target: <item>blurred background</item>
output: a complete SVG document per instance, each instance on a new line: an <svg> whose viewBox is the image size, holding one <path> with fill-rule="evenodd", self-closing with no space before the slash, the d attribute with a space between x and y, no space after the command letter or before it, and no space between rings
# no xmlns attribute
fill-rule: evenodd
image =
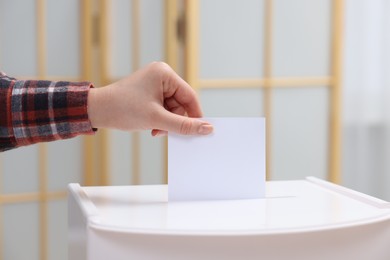
<svg viewBox="0 0 390 260"><path fill-rule="evenodd" d="M390 2L385 0L244 0L29 0L0 0L0 70L18 79L40 79L74 81L92 81L97 88L117 80L153 61L166 61L199 93L205 116L243 117L248 116L265 116L267 121L267 180L290 180L316 176L386 200L390 200L390 41ZM67 220L66 189L67 183L76 182L85 185L161 184L167 182L167 142L165 138L152 138L149 132L132 133L101 130L93 137L80 137L69 140L31 146L0 154L0 259L10 260L29 259L67 259Z"/></svg>

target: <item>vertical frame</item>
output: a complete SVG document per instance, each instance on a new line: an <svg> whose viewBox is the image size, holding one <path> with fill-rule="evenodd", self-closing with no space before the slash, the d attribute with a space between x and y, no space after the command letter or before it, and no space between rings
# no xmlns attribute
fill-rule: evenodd
<svg viewBox="0 0 390 260"><path fill-rule="evenodd" d="M99 27L96 31L98 32L98 40L100 53L99 58L99 69L98 67L99 75L99 82L101 86L103 86L109 83L108 71L109 61L109 42L107 39L109 25L110 19L109 15L111 6L109 1L105 0L99 0L98 6L99 14ZM105 129L102 129L99 131L97 143L98 142L99 151L98 155L99 159L97 162L99 175L98 180L99 185L110 185L109 168L109 154L108 150L109 146L109 130Z"/></svg>
<svg viewBox="0 0 390 260"><path fill-rule="evenodd" d="M344 2L344 0L333 0L332 3L333 12L332 23L332 32L333 36L332 43L332 62L331 67L332 79L330 87L330 120L329 137L330 141L329 154L329 170L328 174L329 180L335 183L341 183L341 141L341 84L342 62L342 43Z"/></svg>
<svg viewBox="0 0 390 260"><path fill-rule="evenodd" d="M173 70L178 71L178 50L179 46L178 39L178 23L179 21L178 4L177 0L165 0L165 61L170 65ZM164 164L163 179L163 183L166 184L168 183L168 141L167 137L164 137L163 148L163 157Z"/></svg>
<svg viewBox="0 0 390 260"><path fill-rule="evenodd" d="M272 103L271 104L272 96L272 86L271 82L272 78L272 30L273 8L273 4L272 0L265 0L264 30L264 58L263 62L264 66L264 80L263 84L264 88L264 110L266 121L266 179L269 180L271 179L271 157L272 151L271 149L272 145L271 141L272 121L271 111Z"/></svg>
<svg viewBox="0 0 390 260"><path fill-rule="evenodd" d="M39 195L40 229L40 258L43 260L47 260L48 245L47 247L48 240L47 242L48 229L47 225L48 221L47 188L47 148L46 144L39 144L39 165L39 189L40 197ZM36 12L37 20L37 44L38 78L45 78L46 74L46 33L45 29L46 19L46 0L37 0L36 4L37 6L37 14Z"/></svg>
<svg viewBox="0 0 390 260"><path fill-rule="evenodd" d="M81 47L82 53L81 58L82 68L81 74L82 80L86 81L90 81L92 78L92 69L91 65L92 59L92 50L91 46L93 45L92 20L92 0L82 0L80 3L81 33L80 37L81 41ZM83 156L84 160L83 165L83 169L84 185L94 185L94 152L95 150L93 137L89 136L85 136L83 139Z"/></svg>
<svg viewBox="0 0 390 260"><path fill-rule="evenodd" d="M101 65L98 70L100 76L99 80L102 85L108 84L118 79L116 79L111 77L108 72L109 58L110 53L109 46L108 33L109 23L111 19L109 16L111 6L111 2L106 0L99 0L99 28L94 30L98 30L99 40L98 47L100 51L99 59ZM134 71L140 68L140 0L131 0L131 16L130 23L132 40L131 55L130 59ZM110 183L109 165L110 161L108 150L109 146L109 131L102 129L99 134L98 139L100 149L99 162L98 161L100 172L98 178L99 179L98 184L103 185L109 185ZM132 184L140 184L140 172L141 168L140 161L141 137L139 133L135 132L132 135L132 142L131 146L132 156L132 176L131 180Z"/></svg>
<svg viewBox="0 0 390 260"><path fill-rule="evenodd" d="M264 29L264 74L263 78L223 79L200 79L198 74L199 64L198 58L199 54L199 1L185 0L186 26L185 57L185 77L189 84L197 90L204 88L234 88L243 87L248 88L259 87L264 89L264 110L267 121L266 132L266 152L267 156L266 163L267 180L271 179L272 175L272 145L271 141L272 123L272 90L276 88L293 87L309 87L326 86L330 91L329 103L330 109L329 132L329 138L328 179L333 182L340 183L341 179L340 166L341 168L341 120L340 116L341 106L341 67L343 4L343 0L332 0L332 21L330 25L332 29L332 42L331 46L332 50L331 75L323 77L273 77L272 72L272 48L273 44L272 39L273 26L272 22L273 18L273 0L265 0Z"/></svg>
<svg viewBox="0 0 390 260"><path fill-rule="evenodd" d="M140 4L139 0L132 0L131 24L132 34L132 49L131 51L132 55L131 59L133 70L135 71L140 68L140 8ZM141 140L140 133L136 132L132 132L132 154L133 158L132 169L132 184L140 184L140 177L141 165L140 150L141 146L140 144Z"/></svg>
<svg viewBox="0 0 390 260"><path fill-rule="evenodd" d="M185 27L185 46L184 59L185 61L184 76L189 85L191 85L197 92L199 88L198 80L199 76L199 2L197 1L185 0L185 14L186 18Z"/></svg>

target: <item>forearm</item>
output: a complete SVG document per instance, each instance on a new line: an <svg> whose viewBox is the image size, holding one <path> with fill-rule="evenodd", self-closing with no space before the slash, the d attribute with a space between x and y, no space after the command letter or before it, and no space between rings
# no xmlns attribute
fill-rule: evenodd
<svg viewBox="0 0 390 260"><path fill-rule="evenodd" d="M20 81L0 74L0 151L3 151L22 146L38 143L70 138L82 134L92 134L93 130L90 122L88 116L87 106L88 94L91 84L87 82L76 83L68 82L36 81Z"/></svg>

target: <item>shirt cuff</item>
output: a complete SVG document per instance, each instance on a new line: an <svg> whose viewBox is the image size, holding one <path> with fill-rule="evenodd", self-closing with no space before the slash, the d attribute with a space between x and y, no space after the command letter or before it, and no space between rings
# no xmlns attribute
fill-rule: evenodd
<svg viewBox="0 0 390 260"><path fill-rule="evenodd" d="M93 84L86 82L63 82L41 81L16 81L12 91L12 99L11 104L13 128L17 146L29 145L34 143L51 141L71 138L83 134L92 134L95 132L88 117L88 93Z"/></svg>

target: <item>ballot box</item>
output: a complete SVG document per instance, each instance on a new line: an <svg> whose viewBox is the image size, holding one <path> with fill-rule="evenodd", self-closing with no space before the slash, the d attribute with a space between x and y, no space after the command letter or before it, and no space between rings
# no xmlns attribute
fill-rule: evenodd
<svg viewBox="0 0 390 260"><path fill-rule="evenodd" d="M309 177L304 180L290 181L271 181L266 183L266 197L261 199L167 202L168 185L85 187L75 184L69 184L69 260L92 260L165 259L169 260L206 259L285 259L348 260L390 260L390 203L313 177Z"/></svg>

